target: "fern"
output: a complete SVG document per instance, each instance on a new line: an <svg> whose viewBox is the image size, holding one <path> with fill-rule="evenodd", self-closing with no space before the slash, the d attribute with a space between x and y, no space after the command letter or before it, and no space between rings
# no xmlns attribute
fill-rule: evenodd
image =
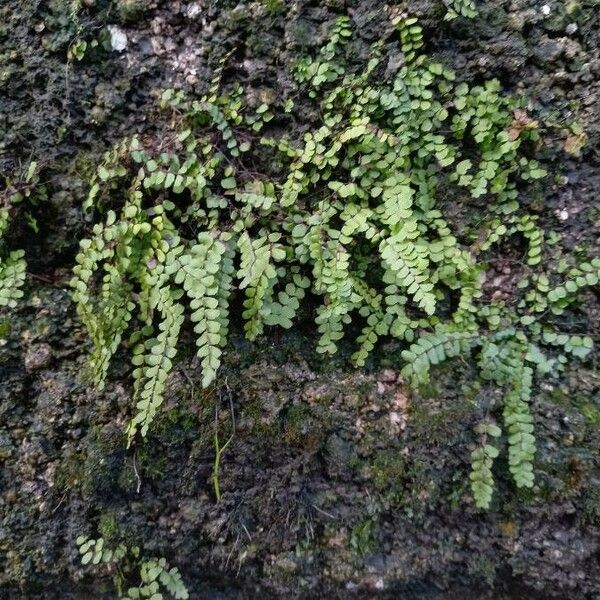
<svg viewBox="0 0 600 600"><path fill-rule="evenodd" d="M183 319L184 309L182 305L174 301L174 296L169 289L162 289L159 293L159 303L161 320L158 325L159 333L154 337L150 337L139 343L143 345L143 351L138 352L134 349L133 363L137 368L132 372L136 384L134 398L136 404L137 412L128 426L128 432L130 440L140 427L142 437L146 435L149 426L163 400L164 391L167 378L172 368L180 329Z"/></svg>
<svg viewBox="0 0 600 600"><path fill-rule="evenodd" d="M494 480L492 472L493 461L498 457L499 453L498 449L489 442L489 438L497 438L501 436L501 431L499 427L493 423L487 422L483 422L478 424L474 431L481 436L480 445L471 452L471 470L470 477L472 494L477 507L485 509L489 508L492 499L494 488Z"/></svg>
<svg viewBox="0 0 600 600"><path fill-rule="evenodd" d="M4 178L5 188L0 194L0 307L15 308L18 302L23 296L22 288L25 284L27 264L24 250L11 250L7 248L7 240L18 205L27 200L30 205L34 205L45 196L45 188L40 182L38 164L33 160L15 182L9 177ZM37 232L38 227L35 219L30 213L26 212L25 217L31 228Z"/></svg>
<svg viewBox="0 0 600 600"><path fill-rule="evenodd" d="M111 572L116 570L115 585L120 600L143 599L157 600L163 598L163 590L169 593L174 600L186 600L190 597L179 570L175 567L170 568L165 558L155 559L145 559L140 557L140 549L136 546L129 547L123 544L119 544L115 547L110 547L103 538L92 539L82 535L75 540L81 557L82 565L109 565ZM139 583L124 590L124 586L129 583L131 578L136 578Z"/></svg>
<svg viewBox="0 0 600 600"><path fill-rule="evenodd" d="M409 222L396 234L382 241L380 247L383 263L386 268L386 272L383 279L385 283L394 284L411 295L415 302L426 314L431 315L435 312L436 304L435 297L432 292L433 285L428 267L427 248L410 241L410 236L416 239L417 235L411 235L410 229L414 226L416 231L416 223Z"/></svg>
<svg viewBox="0 0 600 600"><path fill-rule="evenodd" d="M428 383L431 368L449 358L467 355L475 348L481 346L478 359L482 377L492 381L504 389L503 410L504 425L507 436L509 469L517 487L532 487L534 482L533 463L536 449L535 444L533 420L529 407L533 381L533 369L525 361L537 362L523 334L511 327L483 337L480 332L449 331L440 328L435 332L422 335L402 356L408 363L401 372L417 385ZM493 492L492 463L499 451L485 441L486 434L497 438L501 431L495 426L481 425L477 431L484 436L483 444L474 450L471 456L472 463L471 486L476 505L482 508L488 508Z"/></svg>
<svg viewBox="0 0 600 600"><path fill-rule="evenodd" d="M458 17L473 18L477 15L477 11L475 3L473 0L444 0L447 10L445 17L445 20L452 20Z"/></svg>
<svg viewBox="0 0 600 600"><path fill-rule="evenodd" d="M541 261L544 235L542 230L535 224L536 218L529 215L525 215L519 216L512 215L507 218L494 218L488 226L487 240L480 247L481 250L488 250L492 245L500 240L519 232L524 236L528 243L527 258L527 264L531 266L538 265Z"/></svg>
<svg viewBox="0 0 600 600"><path fill-rule="evenodd" d="M584 262L569 271L568 276L561 284L548 290L547 296L552 312L556 314L561 314L567 306L575 300L579 291L587 287L596 286L600 280L600 258L596 257L589 262Z"/></svg>
<svg viewBox="0 0 600 600"><path fill-rule="evenodd" d="M24 258L25 254L23 250L16 250L8 253L4 259L0 259L0 307L5 307L14 308L17 304L17 302L23 295L22 287L25 282L27 264Z"/></svg>
<svg viewBox="0 0 600 600"><path fill-rule="evenodd" d="M229 298L231 287L231 278L233 271L232 253L227 240L215 238L206 233L200 233L197 239L198 243L191 247L189 251L178 258L169 269L174 275L174 283L182 285L190 300L191 320L195 324L194 331L197 335L198 356L201 360L203 372L203 386L207 387L214 379L220 363L222 348L226 342L227 336Z"/></svg>
<svg viewBox="0 0 600 600"><path fill-rule="evenodd" d="M407 377L416 385L425 384L429 382L431 367L439 364L450 358L467 354L472 348L482 342L479 332L457 331L446 331L439 329L438 331L421 335L415 343L410 346L409 350L403 351L402 357L407 363L401 372L403 376Z"/></svg>
<svg viewBox="0 0 600 600"><path fill-rule="evenodd" d="M532 387L533 371L525 362L527 347L519 335L515 338L509 338L500 345L492 342L485 343L480 358L480 364L484 377L491 379L506 389L503 401L504 407L503 413L505 426L508 434L509 454L509 468L517 487L532 487L534 482L533 469L533 460L535 453L535 439L533 433L533 420L529 408Z"/></svg>
<svg viewBox="0 0 600 600"><path fill-rule="evenodd" d="M273 291L278 275L274 262L285 258L285 251L281 245L276 243L280 240L280 235L275 233L252 240L247 233L243 232L238 239L238 245L240 252L240 268L237 274L241 281L239 287L245 291L244 311L241 316L246 320L245 329L248 339L254 339L264 331L263 313L268 314L267 307L272 303Z"/></svg>

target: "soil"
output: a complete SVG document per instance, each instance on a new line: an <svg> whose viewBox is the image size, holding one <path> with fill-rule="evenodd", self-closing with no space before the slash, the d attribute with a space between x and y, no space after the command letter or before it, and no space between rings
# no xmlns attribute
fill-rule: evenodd
<svg viewBox="0 0 600 600"><path fill-rule="evenodd" d="M319 49L337 15L350 14L355 32L352 49L358 69L371 43L383 37L391 61L399 49L383 3L377 0L145 1L82 0L82 10L66 0L24 0L0 6L0 172L9 176L34 156L42 166L48 198L32 209L41 231L19 230L12 242L29 253L29 274L25 299L15 311L0 313L4 342L0 349L0 598L116 598L110 572L81 566L74 539L81 533L140 544L146 556L163 556L179 568L193 598L474 598L600 598L599 540L600 524L600 379L597 355L538 386L532 406L538 441L535 489L519 493L500 464L494 503L488 513L476 510L469 496L468 475L473 426L482 397L495 392L476 385L470 366L454 362L439 368L433 386L416 394L398 377L399 349L390 344L381 348L365 370L352 369L345 353L326 363L313 353L315 337L309 322L293 333L271 335L252 345L237 334L230 344L219 386L202 392L190 344L169 382L167 406L146 442L127 449L123 431L131 410L127 360L117 360L106 389L100 394L81 379L89 343L70 301L68 283L75 245L87 225L79 210L98 157L126 134L151 132L160 126L155 108L157 91L168 86L204 93L220 56L234 50L223 77L225 86L240 81L252 106L266 95L294 99L299 107L293 126L300 133L315 117L314 107L296 90L288 72L293 59ZM552 176L539 194L523 199L547 229L561 233L566 247L597 253L600 128L600 39L597 4L594 0L553 1L503 0L478 3L478 18L446 22L442 2L419 0L396 7L420 18L428 51L456 70L459 79L477 83L496 76L506 92L526 96L528 112L543 125L539 158ZM586 292L573 323L598 337L598 296ZM234 434L219 467L220 502L216 502L213 485L215 430L223 441ZM89 41L83 60L68 57L78 36ZM500 255L491 261L492 277L511 278ZM577 156L573 149L581 139L567 127L577 120L588 138ZM127 40L124 50L111 49L110 31Z"/></svg>

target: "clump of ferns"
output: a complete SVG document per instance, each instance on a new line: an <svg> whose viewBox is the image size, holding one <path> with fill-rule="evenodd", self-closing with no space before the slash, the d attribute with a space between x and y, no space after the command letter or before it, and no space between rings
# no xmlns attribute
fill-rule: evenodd
<svg viewBox="0 0 600 600"><path fill-rule="evenodd" d="M85 208L100 207L101 216L88 239L82 241L72 284L79 313L95 344L90 367L97 384L104 383L111 358L124 339L131 346L136 411L127 431L145 435L161 404L186 317L194 328L204 387L215 382L232 317L242 321L248 340L259 338L269 326L291 327L309 290L316 298L317 353L333 355L352 321L362 324L352 359L360 367L382 336L413 345L405 354L405 373L416 382L445 357L480 348L481 373L505 388L505 433L515 436L508 455L517 485L531 486L532 449L528 402L533 374L521 359L532 351L517 326L529 327L528 296L515 324L503 309L483 304L483 276L486 266L454 231L439 207L440 181L447 181L473 198L486 201L487 245L518 232L527 240L529 267L539 266L544 237L533 219L519 206L517 189L546 174L537 162L521 153L521 141L537 137L535 125L516 126L518 102L501 94L497 80L474 86L458 83L452 70L422 54L422 31L414 19L394 18L405 62L387 82L376 75L383 54L378 43L364 71L350 74L340 67L349 29L349 19L340 17L324 50L294 71L298 82L320 97L321 123L297 139L263 137L260 143L278 153L286 171L282 178L244 168L244 155L252 149L250 134L241 141L240 130L257 134L276 108L265 104L249 110L238 86L230 95L218 95L219 71L207 96L196 100L169 89L162 95L162 105L178 115L172 143L157 153L133 137L108 154L93 182ZM556 310L568 305L583 286L594 285L596 263L581 266L545 297ZM240 313L231 314L235 296L243 298ZM485 467L492 457L488 454L473 459ZM494 329L501 322L512 335ZM291 110L290 101L284 101L283 112ZM102 210L108 196L112 208ZM448 295L456 298L448 309Z"/></svg>

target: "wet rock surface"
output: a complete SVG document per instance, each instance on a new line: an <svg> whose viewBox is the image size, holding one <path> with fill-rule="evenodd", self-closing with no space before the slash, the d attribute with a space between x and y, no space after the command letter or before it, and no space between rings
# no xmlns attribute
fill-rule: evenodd
<svg viewBox="0 0 600 600"><path fill-rule="evenodd" d="M108 388L100 395L82 378L88 341L76 318L66 290L74 245L85 225L78 211L94 161L121 136L160 127L155 118L155 91L170 85L202 93L220 56L235 48L224 81L241 81L251 103L266 93L295 98L302 120L293 125L300 132L314 116L314 106L296 94L288 73L291 60L320 46L336 16L350 13L355 26L357 65L373 40L385 37L391 65L401 59L382 2L310 2L150 1L88 2L73 21L67 2L28 0L17 9L9 2L0 7L0 171L8 173L32 155L42 157L48 170L49 202L34 208L44 234L32 241L26 231L21 242L33 251L27 299L14 313L0 313L3 325L0 370L0 598L115 598L110 575L81 567L74 540L81 533L140 543L149 556L165 556L180 569L195 598L297 597L302 598L594 598L600 591L598 560L600 517L600 420L598 358L539 388L533 404L538 441L535 490L517 494L502 466L496 476L499 488L490 513L477 512L469 498L467 478L477 395L469 369L449 363L424 397L411 393L397 376L398 349L384 349L365 372L352 370L343 357L325 365L314 355L312 334L288 334L251 345L235 337L228 352L222 382L217 389L203 393L196 382L197 364L185 358L170 381L167 408L147 442L127 449L123 430L131 411L126 361L117 359ZM544 227L561 233L571 246L597 247L600 44L594 2L544 3L510 0L481 4L476 21L443 23L443 4L424 0L410 4L410 12L422 20L427 47L469 82L498 76L507 91L526 95L534 117L556 123L543 137L542 161L555 176L542 198L522 199L541 216ZM219 468L221 503L214 502L213 481L215 414L219 437L234 436ZM589 291L580 314L592 335L598 336L598 299ZM579 121L588 139L579 152L566 123ZM89 41L82 61L67 56L79 36Z"/></svg>

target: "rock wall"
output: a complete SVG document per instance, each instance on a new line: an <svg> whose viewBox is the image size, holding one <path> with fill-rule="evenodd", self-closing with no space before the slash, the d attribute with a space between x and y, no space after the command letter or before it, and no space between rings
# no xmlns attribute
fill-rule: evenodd
<svg viewBox="0 0 600 600"><path fill-rule="evenodd" d="M315 356L311 324L291 334L276 334L253 346L236 335L227 354L220 386L208 393L198 387L194 359L185 356L169 382L168 405L146 443L127 450L123 432L131 407L126 360L118 362L102 395L80 379L88 343L66 291L75 242L86 226L79 211L92 166L101 154L125 134L150 132L159 126L154 107L157 90L168 85L205 92L218 56L234 48L224 79L243 83L250 105L266 95L284 96L294 92L288 69L293 58L320 47L336 15L350 14L357 34L353 50L358 65L370 43L383 36L391 63L399 52L381 1L149 2L86 0L75 16L71 2L29 0L0 7L0 80L0 170L9 173L30 156L40 157L47 174L48 200L33 209L42 230L38 237L23 229L14 240L32 256L26 300L13 313L1 313L4 343L0 348L0 598L114 598L112 575L105 570L81 567L74 540L81 533L140 543L148 556L164 556L179 568L194 598L296 597L301 598L593 598L600 592L597 558L600 509L598 460L600 412L597 358L538 389L533 404L538 444L535 490L518 494L505 471L497 474L499 488L492 509L484 514L473 507L468 490L469 452L478 394L492 392L478 387L469 366L448 363L422 395L410 391L398 377L399 348L384 346L363 372L351 368L344 354L328 363ZM543 4L520 0L481 3L475 21L443 22L443 4L422 0L401 5L424 24L427 48L468 82L498 77L508 92L526 95L535 114L550 122L542 151L544 164L556 174L543 197L530 199L544 223L574 245L597 248L598 131L600 46L594 1ZM214 432L223 440L234 434L219 467L220 503L214 502ZM593 335L598 336L598 298L590 291L581 309ZM80 61L67 57L78 35L99 40ZM314 106L297 97L303 121L287 124L300 130L316 116ZM580 137L566 126L575 119L583 126L588 141L576 157ZM510 268L499 259L492 264L495 278L510 277Z"/></svg>

